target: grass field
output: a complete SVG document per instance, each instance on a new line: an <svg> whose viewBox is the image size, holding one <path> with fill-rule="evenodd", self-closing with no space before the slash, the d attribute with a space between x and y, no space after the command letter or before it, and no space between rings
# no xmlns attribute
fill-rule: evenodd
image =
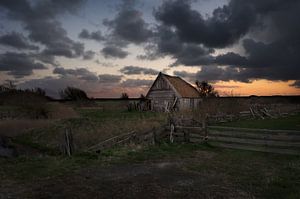
<svg viewBox="0 0 300 199"><path fill-rule="evenodd" d="M220 124L220 125L225 126L235 127L248 128L268 129L272 129L274 130L278 129L289 130L300 130L300 115L298 112L298 114L280 118L272 119L267 119L261 120L263 119L250 120L246 120L230 122Z"/></svg>
<svg viewBox="0 0 300 199"><path fill-rule="evenodd" d="M300 198L300 156L285 155L216 148L206 144L169 144L163 142L155 146L132 145L105 150L98 154L87 153L82 151L90 146L113 136L134 131L141 132L166 123L167 115L153 112L129 112L119 108L79 107L72 105L73 109L61 106L60 118L45 124L35 124L33 129L27 128L29 122L25 120L26 132L12 134L14 144L29 152L12 159L0 158L0 198L155 198L273 198ZM279 129L299 129L300 114L288 117L275 119L239 121L221 124L227 126L254 128ZM71 157L62 156L60 152L65 128L72 128L77 152ZM101 105L112 106L111 102L100 103ZM8 125L4 127L9 130ZM62 110L66 110L67 114Z"/></svg>
<svg viewBox="0 0 300 199"><path fill-rule="evenodd" d="M109 110L111 111L104 110L75 108L79 116L74 118L59 120L52 124L41 128L36 128L26 133L14 138L17 143L24 144L50 150L48 151L59 153L63 141L65 129L72 129L76 150L81 151L101 141L117 135L128 133L134 131L139 132L143 132L159 126L166 122L166 116L163 114L151 112L130 112L123 110Z"/></svg>
<svg viewBox="0 0 300 199"><path fill-rule="evenodd" d="M234 150L215 148L208 145L176 144L172 145L162 143L161 145L145 147L135 146L113 149L105 151L100 155L84 154L79 154L71 158L59 156L24 157L8 160L0 158L0 177L1 181L0 190L0 198L10 197L15 198L95 198L100 196L104 197L125 198L155 197L172 198L192 197L213 198L300 198L300 159L296 156L291 156Z"/></svg>

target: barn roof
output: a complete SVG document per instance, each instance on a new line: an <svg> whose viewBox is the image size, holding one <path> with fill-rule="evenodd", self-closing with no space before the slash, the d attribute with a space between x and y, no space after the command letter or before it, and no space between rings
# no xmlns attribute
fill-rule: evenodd
<svg viewBox="0 0 300 199"><path fill-rule="evenodd" d="M181 78L177 76L172 76L161 73L169 82L174 88L181 96L181 97L186 98L196 98L200 97L200 95L196 88L194 87L190 84Z"/></svg>

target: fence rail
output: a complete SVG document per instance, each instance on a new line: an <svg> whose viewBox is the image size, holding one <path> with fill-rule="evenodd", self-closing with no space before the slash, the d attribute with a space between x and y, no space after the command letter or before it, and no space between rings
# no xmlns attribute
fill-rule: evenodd
<svg viewBox="0 0 300 199"><path fill-rule="evenodd" d="M161 126L161 127L151 129L151 130L139 133L134 131L132 132L116 136L103 141L99 143L88 148L87 151L101 152L101 150L114 147L116 146L123 145L131 143L140 144L140 143L147 144L154 144L159 140L164 138L168 136L166 130L165 126Z"/></svg>
<svg viewBox="0 0 300 199"><path fill-rule="evenodd" d="M257 151L269 152L287 154L293 154L300 155L300 131L288 130L279 130L259 129L239 128L231 127L209 126L209 140L212 145L217 146L229 148L243 149Z"/></svg>
<svg viewBox="0 0 300 199"><path fill-rule="evenodd" d="M256 151L271 152L276 153L291 154L295 154L300 155L300 131L288 130L278 130L260 129L240 128L232 127L212 126L208 126L207 129L199 126L183 126L179 125L181 126L176 126L173 134L174 138L174 142L188 142L197 143L201 142L206 141L212 145L220 147L242 149ZM208 132L206 135L206 129Z"/></svg>
<svg viewBox="0 0 300 199"><path fill-rule="evenodd" d="M155 144L157 141L164 140L172 142L181 142L196 143L207 142L214 146L229 148L257 151L300 155L300 131L288 130L251 129L249 128L224 127L220 126L184 126L181 124L176 126L173 122L171 125L165 126L166 125L141 133L133 132L113 137L89 148L88 151L100 152L101 150L115 146L131 143Z"/></svg>

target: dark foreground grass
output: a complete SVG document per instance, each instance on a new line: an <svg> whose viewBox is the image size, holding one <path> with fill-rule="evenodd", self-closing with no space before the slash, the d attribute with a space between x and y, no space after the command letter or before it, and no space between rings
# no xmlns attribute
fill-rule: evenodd
<svg viewBox="0 0 300 199"><path fill-rule="evenodd" d="M296 114L298 115L293 115L286 117L271 119L266 119L262 120L262 119L249 120L245 120L230 122L224 123L219 125L226 126L234 127L247 128L251 128L266 129L279 130L277 129L290 130L300 130L300 113Z"/></svg>
<svg viewBox="0 0 300 199"><path fill-rule="evenodd" d="M300 192L299 188L300 184L300 160L299 156L290 156L257 152L225 149L223 150L219 150L214 157L207 161L194 162L187 166L188 169L198 172L205 173L210 173L214 175L223 174L228 182L233 184L238 188L245 191L251 195L253 195L259 198L300 198Z"/></svg>
<svg viewBox="0 0 300 199"><path fill-rule="evenodd" d="M178 162L182 164L179 169L197 173L201 176L205 176L202 180L212 186L222 183L231 184L238 189L248 193L252 196L260 198L300 198L300 160L299 156L293 156L225 149L216 148L206 144L173 144L161 143L160 145L143 147L141 146L131 146L102 151L99 155L86 153L84 154L78 154L69 158L60 156L20 157L13 159L0 159L0 180L11 183L12 186L18 185L23 186L32 184L38 182L53 180L53 184L58 178L60 182L65 180L66 176L77 176L76 179L84 179L85 171L92 169L96 174L98 169L103 169L125 165L138 164L146 167L153 162ZM98 185L92 184L88 186L96 186ZM220 182L215 180L220 178ZM76 184L81 182L72 182ZM0 193L2 187L0 185Z"/></svg>

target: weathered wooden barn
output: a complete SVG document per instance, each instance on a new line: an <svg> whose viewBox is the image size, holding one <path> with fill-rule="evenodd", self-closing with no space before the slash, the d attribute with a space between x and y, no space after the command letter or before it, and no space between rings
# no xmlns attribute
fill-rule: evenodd
<svg viewBox="0 0 300 199"><path fill-rule="evenodd" d="M151 103L151 110L157 111L161 111L180 110L192 109L196 108L201 100L200 95L196 88L190 84L179 77L167 75L160 72L148 92L146 97Z"/></svg>

